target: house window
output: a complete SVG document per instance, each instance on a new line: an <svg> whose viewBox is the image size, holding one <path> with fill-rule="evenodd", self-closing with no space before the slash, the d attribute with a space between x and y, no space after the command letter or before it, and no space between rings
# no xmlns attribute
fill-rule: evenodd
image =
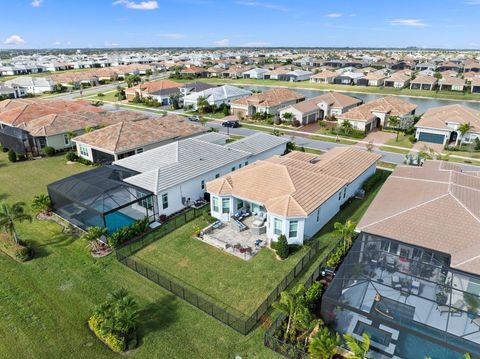
<svg viewBox="0 0 480 359"><path fill-rule="evenodd" d="M215 177L215 178L219 178L220 176L220 174L216 174Z"/></svg>
<svg viewBox="0 0 480 359"><path fill-rule="evenodd" d="M319 222L320 216L320 207L317 211L316 220L318 222Z"/></svg>
<svg viewBox="0 0 480 359"><path fill-rule="evenodd" d="M232 167L231 171L233 171L231 172L235 171L236 167L234 167L236 166Z"/></svg>
<svg viewBox="0 0 480 359"><path fill-rule="evenodd" d="M241 210L239 209L243 208L244 204L243 200L237 199L237 210Z"/></svg>
<svg viewBox="0 0 480 359"><path fill-rule="evenodd" d="M341 200L342 193L340 190L338 200Z"/></svg>
<svg viewBox="0 0 480 359"><path fill-rule="evenodd" d="M217 197L213 197L213 211L215 212L219 212L219 199Z"/></svg>
<svg viewBox="0 0 480 359"><path fill-rule="evenodd" d="M162 195L162 207L163 209L167 209L168 207L168 193L166 193Z"/></svg>
<svg viewBox="0 0 480 359"><path fill-rule="evenodd" d="M149 196L149 197L143 199L139 202L140 206L141 206L147 209L153 209L154 204L153 203L153 196ZM137 197L142 197L144 194L137 192Z"/></svg>
<svg viewBox="0 0 480 359"><path fill-rule="evenodd" d="M347 189L345 186L343 193L343 197L345 200L346 195L346 191Z"/></svg>
<svg viewBox="0 0 480 359"><path fill-rule="evenodd" d="M136 151L137 154L143 153L144 149L142 148L138 148Z"/></svg>
<svg viewBox="0 0 480 359"><path fill-rule="evenodd" d="M230 198L223 198L222 201L222 212L223 214L227 214L230 213Z"/></svg>
<svg viewBox="0 0 480 359"><path fill-rule="evenodd" d="M83 156L87 156L89 155L88 151L88 147L82 144L81 143L79 147L80 153Z"/></svg>
<svg viewBox="0 0 480 359"><path fill-rule="evenodd" d="M65 145L69 145L70 143L70 142L69 138L67 134L64 134L64 139Z"/></svg>
<svg viewBox="0 0 480 359"><path fill-rule="evenodd" d="M282 220L275 218L274 221L274 234L277 235L281 235L282 233Z"/></svg>
<svg viewBox="0 0 480 359"><path fill-rule="evenodd" d="M203 179L201 182L201 188L202 190L205 189L205 182Z"/></svg>
<svg viewBox="0 0 480 359"><path fill-rule="evenodd" d="M296 238L298 234L298 221L296 220L294 221L290 221L289 224L289 238Z"/></svg>
<svg viewBox="0 0 480 359"><path fill-rule="evenodd" d="M240 168L238 169L242 168L242 164L239 164L238 168Z"/></svg>
<svg viewBox="0 0 480 359"><path fill-rule="evenodd" d="M249 162L247 160L245 163L245 166L247 166Z"/></svg>

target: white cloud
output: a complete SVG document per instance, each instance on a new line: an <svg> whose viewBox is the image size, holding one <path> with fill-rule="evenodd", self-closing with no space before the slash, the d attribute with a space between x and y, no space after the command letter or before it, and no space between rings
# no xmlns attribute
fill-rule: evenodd
<svg viewBox="0 0 480 359"><path fill-rule="evenodd" d="M186 37L186 35L179 33L160 33L162 34L158 34L157 36L165 38L179 40L177 39L182 39Z"/></svg>
<svg viewBox="0 0 480 359"><path fill-rule="evenodd" d="M60 41L56 41L52 44L56 46L62 45L61 44L61 42Z"/></svg>
<svg viewBox="0 0 480 359"><path fill-rule="evenodd" d="M33 7L37 8L41 6L43 1L44 0L34 0L29 4Z"/></svg>
<svg viewBox="0 0 480 359"><path fill-rule="evenodd" d="M271 45L271 43L267 42L248 42L241 45L244 47L266 47Z"/></svg>
<svg viewBox="0 0 480 359"><path fill-rule="evenodd" d="M401 26L420 27L425 27L429 25L422 21L424 20L416 19L397 19L390 21L390 24L396 26Z"/></svg>
<svg viewBox="0 0 480 359"><path fill-rule="evenodd" d="M25 44L25 40L18 35L10 35L4 42L4 44L11 45L18 45Z"/></svg>
<svg viewBox="0 0 480 359"><path fill-rule="evenodd" d="M236 1L235 4L239 5L255 7L263 8L273 10L285 12L287 12L291 11L290 9L285 7L274 4L261 2L251 1Z"/></svg>
<svg viewBox="0 0 480 359"><path fill-rule="evenodd" d="M340 13L331 13L327 15L327 17L332 18L338 18L344 16Z"/></svg>
<svg viewBox="0 0 480 359"><path fill-rule="evenodd" d="M222 47L226 47L229 46L229 39L219 39L221 40L217 40L212 43L216 46Z"/></svg>
<svg viewBox="0 0 480 359"><path fill-rule="evenodd" d="M120 45L117 43L106 40L104 43L104 46L107 47L115 47Z"/></svg>
<svg viewBox="0 0 480 359"><path fill-rule="evenodd" d="M118 0L113 2L113 5L123 5L127 8L129 9L142 10L154 10L158 8L158 2L153 0L149 1L141 1L139 2L127 0Z"/></svg>

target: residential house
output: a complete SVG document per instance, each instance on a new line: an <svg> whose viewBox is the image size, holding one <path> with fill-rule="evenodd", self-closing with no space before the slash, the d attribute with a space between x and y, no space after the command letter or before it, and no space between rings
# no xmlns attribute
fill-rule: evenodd
<svg viewBox="0 0 480 359"><path fill-rule="evenodd" d="M125 92L126 97L129 101L133 99L137 96L142 97L150 97L156 99L163 105L170 105L170 96L174 94L180 93L180 88L184 86L184 84L177 82L169 80L159 80L157 81L148 82L126 89Z"/></svg>
<svg viewBox="0 0 480 359"><path fill-rule="evenodd" d="M259 231L265 233L270 241L276 241L281 234L285 235L289 244L303 244L304 240L313 237L339 210L341 206L357 193L365 180L375 173L377 162L381 156L370 152L350 147L335 147L322 156L300 152L292 152L284 156L276 156L252 163L241 169L206 183L211 198L210 207L212 216L223 222L231 221L234 214L243 209L247 209L260 220Z"/></svg>
<svg viewBox="0 0 480 359"><path fill-rule="evenodd" d="M222 85L224 86L215 87L204 90L199 92L195 92L188 95L183 98L184 106L192 106L193 109L197 110L197 103L200 96L206 99L210 105L214 105L218 106L222 104L229 104L233 101L245 97L250 96L252 92L241 88L229 85Z"/></svg>
<svg viewBox="0 0 480 359"><path fill-rule="evenodd" d="M271 115L278 115L280 109L299 102L305 100L305 95L295 91L283 88L273 88L262 92L253 94L250 96L239 99L231 102L231 111L233 115L244 117L248 116L249 117L257 113L265 113Z"/></svg>
<svg viewBox="0 0 480 359"><path fill-rule="evenodd" d="M385 80L387 76L382 73L384 72L370 72L363 77L356 80L356 84L360 86L377 86L375 87L381 86L384 84L384 80Z"/></svg>
<svg viewBox="0 0 480 359"><path fill-rule="evenodd" d="M29 77L21 76L23 77L18 77L11 80L7 80L4 84L9 87L15 88L19 88L23 92L31 94L41 94L45 92L49 92L53 91L54 87L54 82L48 78L42 77Z"/></svg>
<svg viewBox="0 0 480 359"><path fill-rule="evenodd" d="M438 82L438 81L435 77L431 76L417 76L416 78L411 80L410 85L410 89L426 90L430 90L430 91L435 89Z"/></svg>
<svg viewBox="0 0 480 359"><path fill-rule="evenodd" d="M267 80L267 79L276 80L280 80L285 81L288 75L291 71L289 69L285 68L276 68L278 69L271 70L265 73L263 78Z"/></svg>
<svg viewBox="0 0 480 359"><path fill-rule="evenodd" d="M419 63L416 65L415 66L415 70L417 71L421 71L428 70L435 71L437 66L436 65L435 63L429 62L422 62L424 63Z"/></svg>
<svg viewBox="0 0 480 359"><path fill-rule="evenodd" d="M405 74L399 73L394 73L389 77L384 80L384 86L387 87L400 88L400 89L405 87L409 85L411 78L411 77Z"/></svg>
<svg viewBox="0 0 480 359"><path fill-rule="evenodd" d="M314 74L310 71L300 70L297 69L289 72L285 75L280 77L282 80L287 81L293 82L306 81L310 79L310 77Z"/></svg>
<svg viewBox="0 0 480 359"><path fill-rule="evenodd" d="M315 83L320 83L329 84L334 83L335 78L339 75L338 74L334 72L327 70L325 70L325 71L315 74L310 77L310 82Z"/></svg>
<svg viewBox="0 0 480 359"><path fill-rule="evenodd" d="M281 109L279 112L281 119L285 113L289 113L293 114L293 120L297 121L302 125L306 125L326 118L335 117L363 103L362 100L336 92L329 92L329 93L305 100Z"/></svg>
<svg viewBox="0 0 480 359"><path fill-rule="evenodd" d="M416 139L423 142L434 143L446 145L451 144L458 145L461 140L464 143L470 143L476 138L480 138L480 111L458 104L429 108L422 116L415 126L416 130ZM468 131L462 139L459 127L464 123L468 123L473 127Z"/></svg>
<svg viewBox="0 0 480 359"><path fill-rule="evenodd" d="M237 65L233 65L223 72L222 75L225 78L233 78L231 79L243 78L243 73L253 68L252 66Z"/></svg>
<svg viewBox="0 0 480 359"><path fill-rule="evenodd" d="M480 172L462 171L459 166L448 162L427 161L421 166L398 166L383 185L357 226L358 236L322 297L322 318L341 334L350 333L357 339L362 339L362 333L372 333L370 347L375 357L422 358L435 354L438 358L461 358L467 351L473 357L480 357L480 312L476 303L480 302L478 287L480 280L480 244L477 237L480 232L480 212L477 205L480 201Z"/></svg>
<svg viewBox="0 0 480 359"><path fill-rule="evenodd" d="M159 147L178 140L198 135L207 131L205 127L190 122L182 116L176 115L170 115L165 117L153 118L145 118L138 120L124 120L76 137L72 140L76 143L77 154L81 157L96 163L109 163Z"/></svg>
<svg viewBox="0 0 480 359"><path fill-rule="evenodd" d="M366 76L362 73L354 72L350 71L346 71L335 77L333 82L336 84L349 85L356 84L358 80L359 80L365 77Z"/></svg>
<svg viewBox="0 0 480 359"><path fill-rule="evenodd" d="M473 77L470 83L471 87L471 93L480 93L480 77L475 77L474 79Z"/></svg>
<svg viewBox="0 0 480 359"><path fill-rule="evenodd" d="M180 71L180 74L185 76L196 77L207 77L209 72L205 69L197 66L192 66L185 68Z"/></svg>
<svg viewBox="0 0 480 359"><path fill-rule="evenodd" d="M221 77L221 75L224 71L225 69L219 66L215 66L211 67L206 70L207 72L207 77Z"/></svg>
<svg viewBox="0 0 480 359"><path fill-rule="evenodd" d="M242 73L243 78L247 79L251 78L252 79L263 79L265 73L269 72L269 70L262 68L255 68L244 72Z"/></svg>
<svg viewBox="0 0 480 359"><path fill-rule="evenodd" d="M464 90L466 83L464 79L456 77L445 77L439 80L439 88L442 92L442 90L447 91L464 91Z"/></svg>
<svg viewBox="0 0 480 359"><path fill-rule="evenodd" d="M274 155L283 154L286 148L287 139L263 133L256 134L224 145L209 142L210 134L182 140L133 156L114 162L119 166L136 172L137 174L128 178L124 181L154 194L155 207L158 207L157 214L169 216L191 205L194 201L205 198L206 183L214 179L243 167L257 160L265 159Z"/></svg>
<svg viewBox="0 0 480 359"><path fill-rule="evenodd" d="M338 116L338 125L341 126L344 120L348 120L352 125L354 129L368 132L381 126L385 126L390 116L395 116L399 117L401 121L413 121L417 105L405 101L396 96L387 96L369 102L354 108Z"/></svg>

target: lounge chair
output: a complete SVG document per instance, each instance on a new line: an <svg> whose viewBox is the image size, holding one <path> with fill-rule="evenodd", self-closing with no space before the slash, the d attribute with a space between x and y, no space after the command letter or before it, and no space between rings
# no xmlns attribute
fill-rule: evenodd
<svg viewBox="0 0 480 359"><path fill-rule="evenodd" d="M396 290L400 290L402 289L402 285L400 280L398 276L392 276L392 284L393 288L398 289Z"/></svg>

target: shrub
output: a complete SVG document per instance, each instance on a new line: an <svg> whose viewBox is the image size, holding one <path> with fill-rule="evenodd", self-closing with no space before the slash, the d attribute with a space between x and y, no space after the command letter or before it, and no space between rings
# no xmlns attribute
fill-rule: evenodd
<svg viewBox="0 0 480 359"><path fill-rule="evenodd" d="M126 350L126 345L125 338L115 335L112 333L102 333L101 328L100 330L102 324L105 320L99 315L94 315L87 321L90 327L97 337L101 339L112 351L117 352L122 352Z"/></svg>
<svg viewBox="0 0 480 359"><path fill-rule="evenodd" d="M377 170L374 174L364 181L363 186L362 186L366 193L370 192L380 181L386 178L386 177L390 174L384 171Z"/></svg>
<svg viewBox="0 0 480 359"><path fill-rule="evenodd" d="M33 251L27 246L20 246L19 248L15 250L14 255L17 260L21 262L24 262L29 260L30 259L31 259Z"/></svg>
<svg viewBox="0 0 480 359"><path fill-rule="evenodd" d="M48 146L44 148L43 151L44 152L46 156L50 157L54 155L55 153L55 149L52 147Z"/></svg>
<svg viewBox="0 0 480 359"><path fill-rule="evenodd" d="M474 150L476 151L480 151L480 140L478 137L474 139Z"/></svg>
<svg viewBox="0 0 480 359"><path fill-rule="evenodd" d="M72 162L74 162L78 160L78 156L75 152L71 151L67 152L66 156L66 160Z"/></svg>
<svg viewBox="0 0 480 359"><path fill-rule="evenodd" d="M314 308L317 303L321 297L322 296L323 286L320 282L316 281L315 281L305 293L303 298L305 306L310 309Z"/></svg>
<svg viewBox="0 0 480 359"><path fill-rule="evenodd" d="M288 242L286 236L282 234L278 238L276 246L276 252L278 256L282 259L286 259L289 255L289 247Z"/></svg>
<svg viewBox="0 0 480 359"><path fill-rule="evenodd" d="M105 94L101 92L96 95L99 97L104 97L105 95Z"/></svg>
<svg viewBox="0 0 480 359"><path fill-rule="evenodd" d="M13 162L17 162L18 158L17 159L17 155L14 150L10 149L8 152L8 160L13 163Z"/></svg>
<svg viewBox="0 0 480 359"><path fill-rule="evenodd" d="M301 124L300 121L299 121L296 119L295 119L292 121L292 125L295 127L300 127Z"/></svg>
<svg viewBox="0 0 480 359"><path fill-rule="evenodd" d="M124 243L132 239L136 236L147 231L149 222L148 217L145 217L144 219L136 221L128 226L119 229L107 238L107 242L111 247L115 248Z"/></svg>

